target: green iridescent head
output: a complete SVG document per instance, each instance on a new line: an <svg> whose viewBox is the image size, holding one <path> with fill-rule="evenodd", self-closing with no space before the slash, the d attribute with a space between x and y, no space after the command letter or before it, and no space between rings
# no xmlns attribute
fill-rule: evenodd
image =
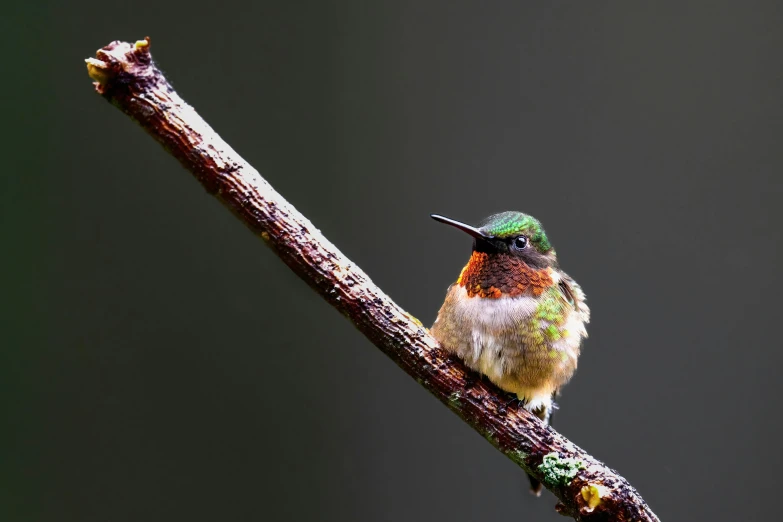
<svg viewBox="0 0 783 522"><path fill-rule="evenodd" d="M530 215L515 211L507 211L490 216L483 221L479 230L486 235L499 239L505 239L514 238L522 235L526 236L541 253L546 253L550 251L552 247L539 221Z"/></svg>
<svg viewBox="0 0 783 522"><path fill-rule="evenodd" d="M448 224L469 234L475 238L473 250L490 253L500 253L512 255L520 258L529 265L534 267L557 266L556 254L545 233L539 221L531 216L520 212L508 211L492 215L484 220L478 228L438 215L431 215L435 220Z"/></svg>

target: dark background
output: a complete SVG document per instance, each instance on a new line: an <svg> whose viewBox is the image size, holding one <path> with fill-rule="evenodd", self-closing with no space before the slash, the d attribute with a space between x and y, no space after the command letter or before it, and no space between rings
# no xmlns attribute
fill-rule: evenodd
<svg viewBox="0 0 783 522"><path fill-rule="evenodd" d="M563 393L557 429L629 479L663 520L778 520L781 479L781 198L783 194L782 15L780 2L563 3L371 2L95 2L80 1L20 6L4 14L2 221L2 433L0 519L42 521L302 520L387 521L559 521L552 495L528 496L524 474L396 367L291 272L137 126L93 92L82 61L111 40L152 36L152 53L182 96L238 151L403 307L430 325L448 287L468 258L471 240L428 219L432 211L474 222L493 212L516 208L542 219L566 269L584 288L594 315L578 373Z"/></svg>

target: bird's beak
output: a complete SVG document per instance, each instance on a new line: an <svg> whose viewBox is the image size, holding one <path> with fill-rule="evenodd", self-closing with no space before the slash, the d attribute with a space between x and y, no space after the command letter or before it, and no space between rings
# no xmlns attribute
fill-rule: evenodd
<svg viewBox="0 0 783 522"><path fill-rule="evenodd" d="M439 215L435 214L431 214L431 217L437 221L441 222L456 228L463 231L476 238L483 239L492 239L492 236L487 235L483 233L478 229L467 224Z"/></svg>

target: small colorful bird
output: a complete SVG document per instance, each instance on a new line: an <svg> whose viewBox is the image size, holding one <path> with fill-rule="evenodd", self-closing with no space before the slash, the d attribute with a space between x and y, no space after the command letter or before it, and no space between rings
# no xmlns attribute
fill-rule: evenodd
<svg viewBox="0 0 783 522"><path fill-rule="evenodd" d="M478 228L438 215L430 216L436 220L464 231L474 237L472 255L455 283L451 285L431 331L445 349L461 358L468 367L484 375L501 389L514 394L546 424L551 421L555 394L570 380L576 369L582 341L587 335L585 324L589 322L590 312L585 302L585 296L579 285L559 268L555 252L538 220L520 212L509 211L490 216ZM531 492L540 496L541 484L531 476Z"/></svg>

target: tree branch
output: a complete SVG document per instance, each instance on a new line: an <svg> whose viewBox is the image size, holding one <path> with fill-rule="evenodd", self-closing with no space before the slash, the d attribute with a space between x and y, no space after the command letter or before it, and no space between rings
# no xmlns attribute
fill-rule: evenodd
<svg viewBox="0 0 783 522"><path fill-rule="evenodd" d="M199 180L209 193L215 196L273 249L280 258L319 294L349 319L370 341L505 455L545 485L561 501L555 508L561 513L583 521L659 521L636 491L626 480L523 409L509 403L508 396L464 367L460 361L448 355L420 322L397 305L315 228L313 224L282 197L205 122L173 89L150 58L150 39L133 44L116 41L97 51L96 58L86 59L89 76L95 81L95 90L137 122Z"/></svg>

